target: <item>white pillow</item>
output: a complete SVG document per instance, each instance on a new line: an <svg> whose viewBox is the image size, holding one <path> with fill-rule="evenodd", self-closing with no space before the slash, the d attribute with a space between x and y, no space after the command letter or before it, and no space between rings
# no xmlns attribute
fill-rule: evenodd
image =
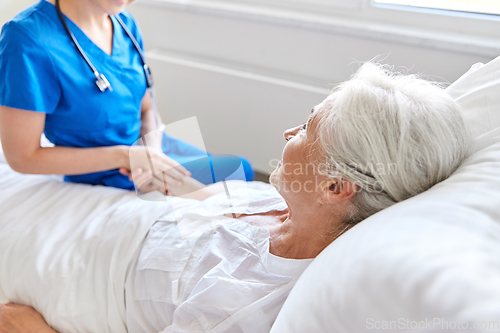
<svg viewBox="0 0 500 333"><path fill-rule="evenodd" d="M370 332L378 329L396 331L423 331L466 330L464 326L478 328L473 332L491 332L500 330L500 57L485 65L477 64L447 90L464 108L465 116L475 139L475 153L448 179L422 194L387 209L363 221L327 247L304 272L285 303L272 329L271 333L336 332Z"/></svg>

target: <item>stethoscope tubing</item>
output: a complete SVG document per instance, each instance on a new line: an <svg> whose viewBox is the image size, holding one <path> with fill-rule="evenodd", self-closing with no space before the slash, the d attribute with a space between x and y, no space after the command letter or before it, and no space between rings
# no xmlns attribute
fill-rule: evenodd
<svg viewBox="0 0 500 333"><path fill-rule="evenodd" d="M78 51L86 62L94 74L99 73L95 67L85 53L78 42L74 35L70 30L67 24L63 14L60 8L59 0L55 0L56 5L57 13L67 33L76 47Z"/></svg>
<svg viewBox="0 0 500 333"><path fill-rule="evenodd" d="M78 51L89 67L98 80L103 79L107 81L105 77L99 72L87 56L78 42L76 38L69 28L62 12L60 6L59 0L55 0L56 8L58 16L64 27L66 32L76 47ZM146 59L140 46L137 41L123 21L119 16L112 15L117 21L128 36L131 40L138 53L139 54L143 65L143 69L145 74L147 87L152 89L153 85L153 82L151 70L147 64ZM112 88L111 87L108 82L108 88ZM105 89L104 90L99 87L104 93Z"/></svg>
<svg viewBox="0 0 500 333"><path fill-rule="evenodd" d="M154 113L157 129L163 131L165 126L160 123L156 100L156 95L154 89L154 84L151 71L146 61L145 55L137 41L123 21L119 16L113 15L111 16L114 17L131 40L141 59L148 89L151 101L151 105ZM89 67L97 79L96 84L101 91L104 92L108 89L112 92L112 87L104 75L98 71L81 47L76 38L69 28L60 7L59 0L55 0L56 8L58 16L64 27L66 32L76 47L78 51Z"/></svg>

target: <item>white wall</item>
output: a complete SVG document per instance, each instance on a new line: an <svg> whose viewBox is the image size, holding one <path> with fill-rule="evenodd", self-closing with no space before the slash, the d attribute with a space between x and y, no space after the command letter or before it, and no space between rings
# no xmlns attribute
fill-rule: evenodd
<svg viewBox="0 0 500 333"><path fill-rule="evenodd" d="M202 6L150 0L136 2L130 8L143 30L152 68L156 77L160 108L165 121L170 122L193 116L198 116L207 149L217 153L233 153L246 155L259 171L271 172L270 159L280 159L284 143L282 132L287 128L304 122L313 106L323 99L331 85L347 79L358 66L357 61L369 60L379 55L387 56L386 62L393 64L399 69L431 75L436 79L452 82L476 62L485 62L493 58L491 51L480 51L470 47L462 40L458 44L433 42L418 37L409 42L403 37L398 39L373 34L353 33L353 29L331 28L332 25L289 19L273 19L259 14Z"/></svg>

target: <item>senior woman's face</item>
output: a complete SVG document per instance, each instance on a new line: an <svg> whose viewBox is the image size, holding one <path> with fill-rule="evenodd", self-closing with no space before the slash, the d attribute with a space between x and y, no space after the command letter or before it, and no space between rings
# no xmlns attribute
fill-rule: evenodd
<svg viewBox="0 0 500 333"><path fill-rule="evenodd" d="M314 113L321 105L321 104L313 109L313 113L306 123L290 129L284 132L284 138L287 141L283 151L282 159L270 177L270 182L287 201L293 200L304 201L308 194L315 192L320 180L320 176L318 168L317 133L320 124L318 115Z"/></svg>

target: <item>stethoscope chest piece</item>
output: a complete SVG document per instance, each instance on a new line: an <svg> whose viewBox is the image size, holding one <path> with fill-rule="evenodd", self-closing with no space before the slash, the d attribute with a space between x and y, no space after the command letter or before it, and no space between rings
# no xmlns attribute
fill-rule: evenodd
<svg viewBox="0 0 500 333"><path fill-rule="evenodd" d="M96 84L102 93L108 89L112 92L113 90L109 82L105 76L105 75L96 71L94 73L97 79Z"/></svg>
<svg viewBox="0 0 500 333"><path fill-rule="evenodd" d="M143 69L145 74L147 86L149 88L153 87L153 79L151 71L147 63L144 63L143 65Z"/></svg>

